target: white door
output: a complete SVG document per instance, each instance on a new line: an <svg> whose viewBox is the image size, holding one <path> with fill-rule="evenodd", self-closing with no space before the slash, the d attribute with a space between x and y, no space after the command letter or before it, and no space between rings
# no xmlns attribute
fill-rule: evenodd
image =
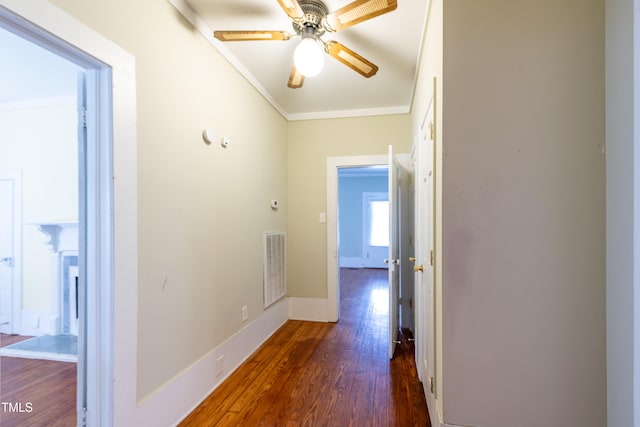
<svg viewBox="0 0 640 427"><path fill-rule="evenodd" d="M400 263L399 324L400 329L408 329L415 333L414 314L414 275L412 267L408 261L410 257L414 255L413 243L414 225L412 208L414 203L413 199L414 195L412 191L413 185L413 173L400 162L399 175L398 197L399 211L399 257Z"/></svg>
<svg viewBox="0 0 640 427"><path fill-rule="evenodd" d="M13 316L13 289L14 267L14 184L13 180L3 179L0 182L0 332L5 333L14 333Z"/></svg>
<svg viewBox="0 0 640 427"><path fill-rule="evenodd" d="M393 147L389 145L389 157L388 161L389 165L388 179L389 207L389 248L387 261L388 265L389 299L389 358L392 359L397 341L398 325L399 284L400 280L399 237L399 186L399 179L398 179L400 167L393 151Z"/></svg>
<svg viewBox="0 0 640 427"><path fill-rule="evenodd" d="M424 385L426 391L435 394L435 306L434 283L434 256L433 249L434 241L433 237L434 223L433 201L434 193L434 160L433 119L432 109L429 107L420 131L417 150L416 181L415 189L416 193L416 275L415 279L418 314L416 336L416 355L418 374Z"/></svg>

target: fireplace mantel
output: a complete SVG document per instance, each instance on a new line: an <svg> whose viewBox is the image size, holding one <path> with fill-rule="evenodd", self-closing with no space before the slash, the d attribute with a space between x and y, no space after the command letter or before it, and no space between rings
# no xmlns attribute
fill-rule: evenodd
<svg viewBox="0 0 640 427"><path fill-rule="evenodd" d="M46 222L35 222L30 224L37 226L38 230L46 236L48 241L44 243L48 246L51 252L55 253L68 250L78 250L78 223L69 221L50 222Z"/></svg>

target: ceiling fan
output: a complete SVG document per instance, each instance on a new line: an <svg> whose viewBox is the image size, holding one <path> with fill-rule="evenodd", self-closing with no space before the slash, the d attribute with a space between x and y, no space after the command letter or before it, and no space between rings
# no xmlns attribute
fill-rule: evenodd
<svg viewBox="0 0 640 427"><path fill-rule="evenodd" d="M335 32L391 11L397 9L397 0L357 0L333 12L329 12L325 4L318 0L277 0L282 8L292 20L294 35L284 31L214 31L214 37L223 42L242 41L288 40L299 36L302 40L294 52L294 64L289 75L288 88L299 88L303 86L305 76L313 76L319 73L323 65L325 52L355 71L368 78L376 74L379 69L376 65L337 41L323 42L320 37L326 32Z"/></svg>

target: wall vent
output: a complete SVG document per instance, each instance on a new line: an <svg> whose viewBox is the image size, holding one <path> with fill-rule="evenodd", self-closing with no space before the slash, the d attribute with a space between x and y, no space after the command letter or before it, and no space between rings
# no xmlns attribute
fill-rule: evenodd
<svg viewBox="0 0 640 427"><path fill-rule="evenodd" d="M283 232L265 232L264 237L264 307L265 309L286 295L286 234Z"/></svg>

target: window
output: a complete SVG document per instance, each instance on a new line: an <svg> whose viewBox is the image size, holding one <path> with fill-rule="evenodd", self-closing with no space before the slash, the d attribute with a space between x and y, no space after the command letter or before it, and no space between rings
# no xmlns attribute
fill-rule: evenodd
<svg viewBox="0 0 640 427"><path fill-rule="evenodd" d="M388 200L370 200L368 208L370 213L370 217L369 242L370 246L378 246L389 247L389 204Z"/></svg>

